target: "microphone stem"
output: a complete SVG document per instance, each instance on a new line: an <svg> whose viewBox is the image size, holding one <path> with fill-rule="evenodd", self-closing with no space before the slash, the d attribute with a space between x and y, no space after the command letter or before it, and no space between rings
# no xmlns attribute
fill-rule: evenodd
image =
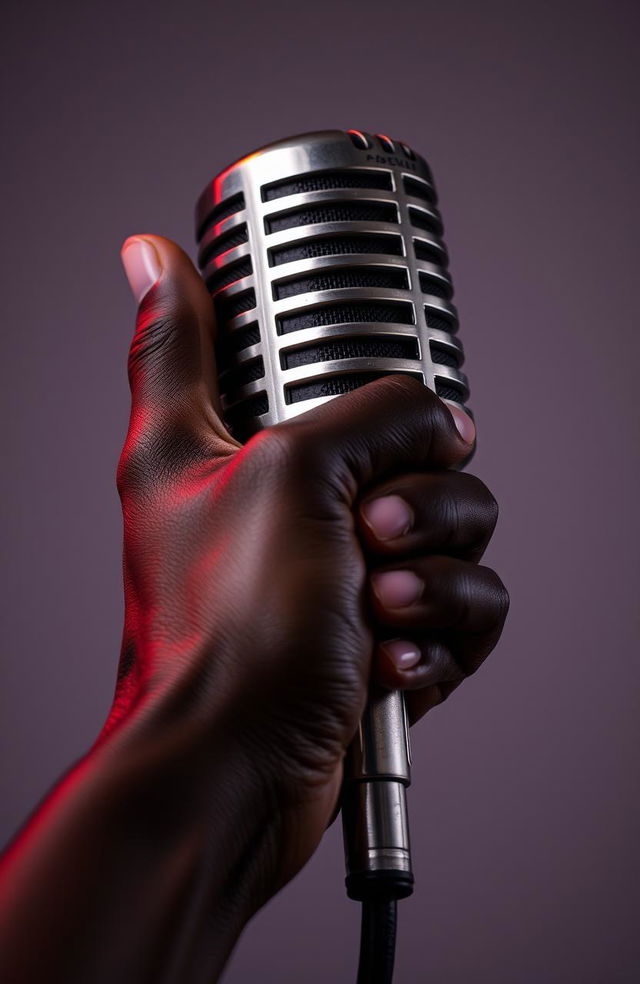
<svg viewBox="0 0 640 984"><path fill-rule="evenodd" d="M410 782L410 751L407 718L403 692L372 688L360 725L347 752L342 793L342 816L345 852L347 893L351 899L362 900L372 897L394 899L408 897L413 889L406 795L406 788Z"/></svg>

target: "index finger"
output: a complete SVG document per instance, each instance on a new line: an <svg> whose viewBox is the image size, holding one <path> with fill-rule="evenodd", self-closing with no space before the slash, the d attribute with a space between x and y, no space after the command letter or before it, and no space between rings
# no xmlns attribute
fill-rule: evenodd
<svg viewBox="0 0 640 984"><path fill-rule="evenodd" d="M472 420L462 409L446 403L416 378L408 375L394 374L376 380L273 427L273 431L290 437L302 449L308 448L315 461L326 461L326 475L341 478L350 499L366 484L401 471L458 467L471 456L475 439L475 428ZM348 469L349 482L344 472L344 464Z"/></svg>

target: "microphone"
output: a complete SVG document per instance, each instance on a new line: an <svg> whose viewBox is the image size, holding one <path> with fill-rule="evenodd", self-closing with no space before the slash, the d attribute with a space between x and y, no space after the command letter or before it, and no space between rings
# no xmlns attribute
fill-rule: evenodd
<svg viewBox="0 0 640 984"><path fill-rule="evenodd" d="M388 373L409 373L443 397L463 407L468 395L467 379L460 370L464 354L456 335L458 321L435 187L428 163L403 142L357 130L334 130L302 134L271 143L227 167L204 189L196 208L198 263L214 301L218 322L218 369L224 416L230 431L240 440ZM373 690L346 760L342 805L348 896L359 900L404 898L413 888L406 799L411 759L406 711L402 692Z"/></svg>

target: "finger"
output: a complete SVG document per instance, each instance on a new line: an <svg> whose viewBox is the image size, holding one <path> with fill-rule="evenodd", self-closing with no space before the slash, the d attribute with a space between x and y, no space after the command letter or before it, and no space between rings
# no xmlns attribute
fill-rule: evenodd
<svg viewBox="0 0 640 984"><path fill-rule="evenodd" d="M495 645L501 633L508 610L509 598L503 583L493 570L470 562L442 556L434 556L408 561L401 568L378 570L370 577L373 616L381 625L393 627L399 637L410 638L436 630L466 674L473 672Z"/></svg>
<svg viewBox="0 0 640 984"><path fill-rule="evenodd" d="M410 722L414 722L430 709L443 701L468 675L445 642L436 632L421 638L419 642L407 639L392 639L380 642L375 647L372 670L375 681L386 689L403 689Z"/></svg>
<svg viewBox="0 0 640 984"><path fill-rule="evenodd" d="M445 403L424 385L411 376L394 374L374 381L271 428L270 440L281 440L296 449L301 473L308 467L311 481L321 472L323 484L332 486L345 501L352 505L360 489L374 479L378 480L409 469L458 467L471 455L475 438L473 421L459 408Z"/></svg>
<svg viewBox="0 0 640 984"><path fill-rule="evenodd" d="M132 236L124 242L121 255L126 274L138 305L137 323L129 354L129 377L132 394L132 422L139 438L153 444L153 434L167 435L173 426L184 437L199 435L203 440L212 436L238 447L222 423L213 348L214 317L212 303L204 284L187 255L174 243L160 236Z"/></svg>
<svg viewBox="0 0 640 984"><path fill-rule="evenodd" d="M482 555L494 530L498 513L496 500L483 483L473 475L450 471L416 474L406 474L382 483L366 495L357 512L360 534L366 546L375 553L386 555L425 553L446 554L477 562Z"/></svg>
<svg viewBox="0 0 640 984"><path fill-rule="evenodd" d="M491 569L471 562L446 556L435 555L406 560L401 567L379 568L370 575L371 593L375 617L383 624L424 630L434 628L453 628L476 633L488 631L504 620L508 598L505 588L497 574Z"/></svg>

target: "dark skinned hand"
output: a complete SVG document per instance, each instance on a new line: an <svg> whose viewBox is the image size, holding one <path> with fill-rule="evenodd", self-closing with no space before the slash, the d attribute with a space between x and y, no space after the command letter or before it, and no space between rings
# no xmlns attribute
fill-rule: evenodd
<svg viewBox="0 0 640 984"><path fill-rule="evenodd" d="M480 665L499 639L509 602L499 576L479 562L497 520L497 503L480 480L457 470L472 453L475 432L470 418L406 375L384 378L265 431L242 446L229 435L220 418L213 350L213 312L208 292L186 255L169 240L147 235L125 243L125 265L140 306L129 362L132 403L131 421L117 476L125 523L125 628L114 706L99 740L80 766L116 814L125 853L137 861L129 936L104 902L100 908L102 923L119 942L106 970L121 981L213 981L245 923L312 855L338 806L344 753L358 725L370 680L406 691L411 722L442 701ZM19 843L9 875L30 899ZM122 850L107 850L115 880ZM91 817L97 792L80 799ZM158 873L151 891L142 885L151 868ZM139 854L131 851L131 825L138 833ZM172 972L157 973L160 950ZM109 979L94 968L93 982ZM98 835L85 846L88 860ZM155 915L139 915L145 904Z"/></svg>

